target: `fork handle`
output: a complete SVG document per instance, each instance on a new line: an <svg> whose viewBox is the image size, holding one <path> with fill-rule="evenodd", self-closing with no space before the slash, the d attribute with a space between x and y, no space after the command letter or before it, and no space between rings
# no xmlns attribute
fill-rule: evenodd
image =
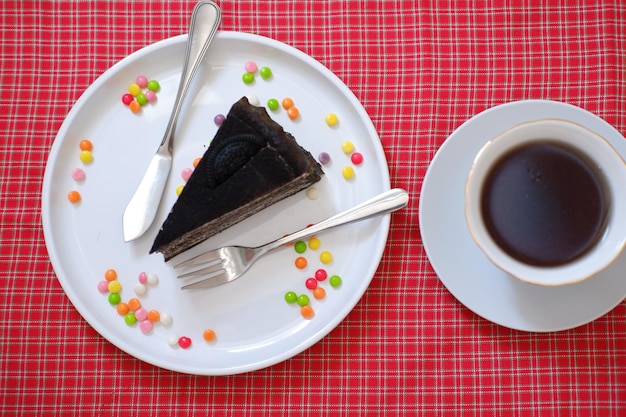
<svg viewBox="0 0 626 417"><path fill-rule="evenodd" d="M394 188L378 195L364 202L313 225L289 235L278 239L263 246L264 252L269 251L283 245L291 243L333 228L393 212L406 206L408 202L408 194L405 190L398 188Z"/></svg>

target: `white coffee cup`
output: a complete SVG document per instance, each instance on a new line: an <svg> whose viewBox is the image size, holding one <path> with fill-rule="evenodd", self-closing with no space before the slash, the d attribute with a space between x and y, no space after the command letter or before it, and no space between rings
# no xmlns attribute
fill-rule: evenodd
<svg viewBox="0 0 626 417"><path fill-rule="evenodd" d="M519 124L501 133L487 142L481 149L476 156L467 179L465 193L465 210L466 222L472 238L493 264L512 276L529 283L547 286L555 286L575 283L586 279L606 268L621 254L626 243L626 164L618 152L601 136L578 124L569 121L554 119L546 119ZM602 230L594 244L581 255L567 262L553 266L537 266L525 261L521 261L507 252L495 241L487 227L482 212L483 186L495 163L515 149L537 142L548 142L568 148L585 157L589 165L603 183L603 191L607 207Z"/></svg>

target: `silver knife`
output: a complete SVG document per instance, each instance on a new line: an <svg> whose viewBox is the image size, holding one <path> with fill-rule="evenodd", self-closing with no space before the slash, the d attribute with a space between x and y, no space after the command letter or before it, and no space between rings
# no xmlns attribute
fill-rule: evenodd
<svg viewBox="0 0 626 417"><path fill-rule="evenodd" d="M124 242L131 241L143 235L149 228L153 222L159 207L172 164L173 139L177 121L184 98L206 52L218 28L221 18L221 10L213 1L200 1L196 5L192 13L186 48L184 63L178 90L171 115L164 136L143 177L136 191L125 210L123 217Z"/></svg>

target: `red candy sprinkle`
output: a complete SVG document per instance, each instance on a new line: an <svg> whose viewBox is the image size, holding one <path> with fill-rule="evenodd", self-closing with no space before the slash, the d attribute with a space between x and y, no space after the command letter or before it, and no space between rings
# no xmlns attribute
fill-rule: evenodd
<svg viewBox="0 0 626 417"><path fill-rule="evenodd" d="M323 269L318 269L315 273L315 277L318 281L322 281L326 279L327 277L327 272Z"/></svg>
<svg viewBox="0 0 626 417"><path fill-rule="evenodd" d="M122 102L126 105L130 105L130 104L134 99L134 98L131 94L127 93L122 96Z"/></svg>
<svg viewBox="0 0 626 417"><path fill-rule="evenodd" d="M355 152L351 155L351 160L353 164L358 165L360 165L363 161L363 156L361 153Z"/></svg>
<svg viewBox="0 0 626 417"><path fill-rule="evenodd" d="M315 289L317 287L318 283L317 279L313 278L308 278L305 283L306 287L311 290Z"/></svg>
<svg viewBox="0 0 626 417"><path fill-rule="evenodd" d="M192 342L190 338L183 336L179 338L178 343L181 348L186 349L190 347Z"/></svg>

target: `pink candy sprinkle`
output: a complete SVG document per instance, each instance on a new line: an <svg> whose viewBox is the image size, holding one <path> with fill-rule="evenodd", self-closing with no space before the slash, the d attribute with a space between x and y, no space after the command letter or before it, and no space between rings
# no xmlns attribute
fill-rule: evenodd
<svg viewBox="0 0 626 417"><path fill-rule="evenodd" d="M256 63L252 61L250 61L245 64L245 68L246 72L253 73L255 73L256 72L258 68Z"/></svg>
<svg viewBox="0 0 626 417"><path fill-rule="evenodd" d="M145 272L141 272L138 277L139 282L142 284L146 284L147 282L147 274Z"/></svg>
<svg viewBox="0 0 626 417"><path fill-rule="evenodd" d="M147 100L147 101L151 103L156 101L157 100L157 96L155 92L150 90L146 90L144 94Z"/></svg>
<svg viewBox="0 0 626 417"><path fill-rule="evenodd" d="M108 286L109 282L105 280L98 282L98 291L104 294L108 292Z"/></svg>
<svg viewBox="0 0 626 417"><path fill-rule="evenodd" d="M148 311L147 310L143 308L140 308L135 311L135 316L138 321L142 321L146 320L148 315Z"/></svg>
<svg viewBox="0 0 626 417"><path fill-rule="evenodd" d="M193 172L193 170L189 168L186 168L182 170L181 175L184 181L188 181Z"/></svg>
<svg viewBox="0 0 626 417"><path fill-rule="evenodd" d="M72 171L72 178L76 181L83 181L85 178L85 173L81 168L77 168Z"/></svg>
<svg viewBox="0 0 626 417"><path fill-rule="evenodd" d="M147 77L141 75L136 78L136 84L141 88L146 88L148 81Z"/></svg>
<svg viewBox="0 0 626 417"><path fill-rule="evenodd" d="M151 322L148 320L144 320L140 321L140 329L143 333L147 333L151 331L153 326L152 322Z"/></svg>

